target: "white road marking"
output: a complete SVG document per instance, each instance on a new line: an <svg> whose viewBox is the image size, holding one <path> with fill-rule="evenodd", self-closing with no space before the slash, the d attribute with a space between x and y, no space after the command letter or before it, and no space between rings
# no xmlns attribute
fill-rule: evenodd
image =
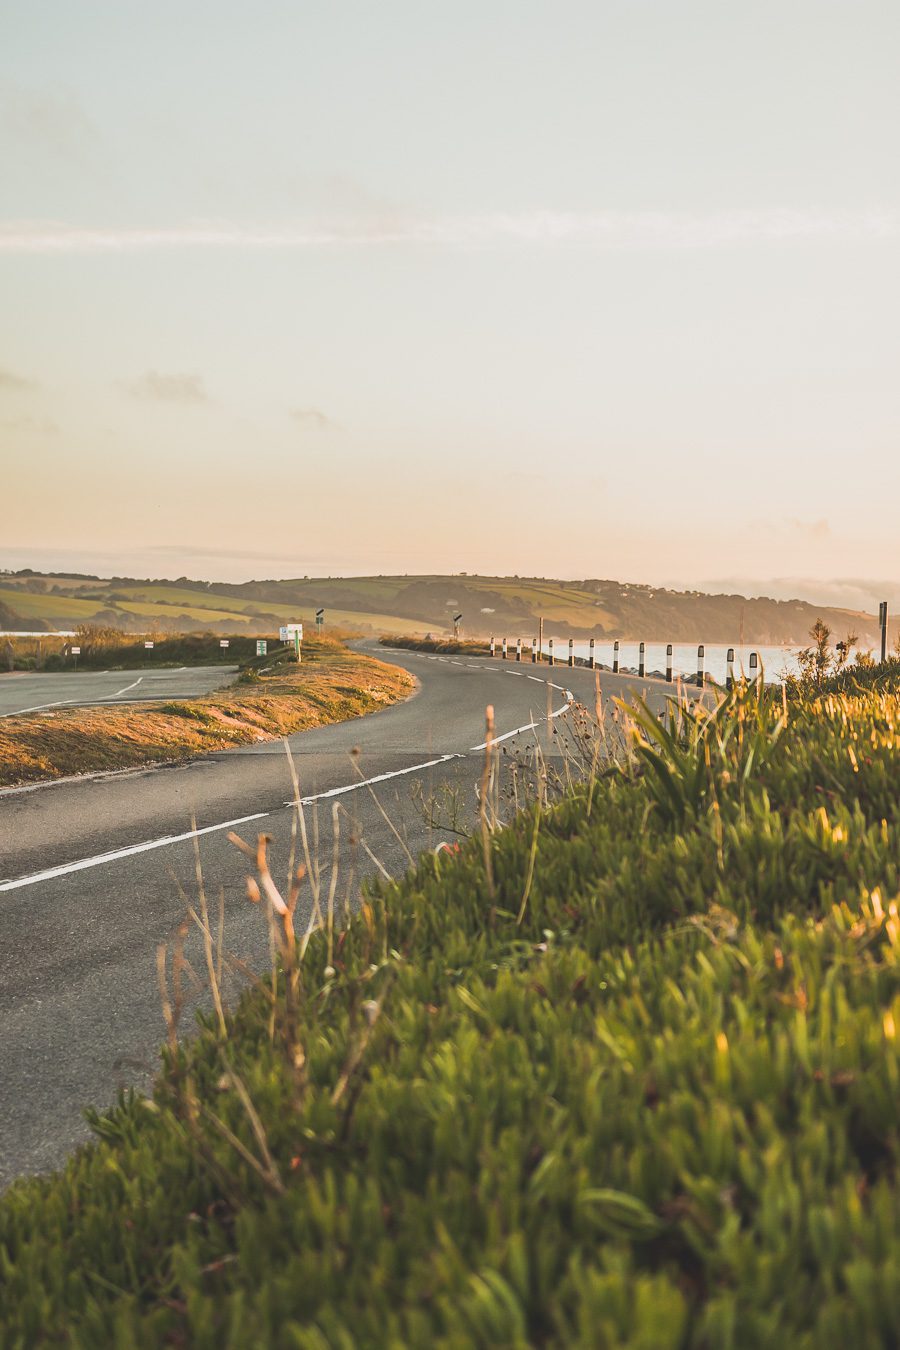
<svg viewBox="0 0 900 1350"><path fill-rule="evenodd" d="M271 813L261 812L180 834L168 836L126 847L72 863L60 865L26 877L0 883L0 892L14 890L76 872L93 868L100 865L218 831L253 820L265 818Z"/></svg>
<svg viewBox="0 0 900 1350"><path fill-rule="evenodd" d="M301 805L311 805L321 800L329 799L356 791L362 788L420 771L452 760L465 758L465 752L450 752L431 760L354 782L310 796L301 798ZM501 743L527 731L536 729L546 719L542 718L518 727L492 739L492 746ZM568 710L572 699L567 699L566 704L552 713L549 720L554 719ZM468 754L486 749L486 741L470 748ZM285 807L294 806L294 800L284 802Z"/></svg>
<svg viewBox="0 0 900 1350"><path fill-rule="evenodd" d="M65 700L17 710L3 715L5 717L23 715L31 712L43 710L67 705L77 701L75 700Z"/></svg>
<svg viewBox="0 0 900 1350"><path fill-rule="evenodd" d="M551 713L549 719L541 718L524 725L500 736L495 736L490 744L496 745L526 731L535 729L543 722L547 720L553 720L568 710L572 701L571 695L567 692L567 701L564 706ZM477 752L485 749L488 742L484 742L472 747L470 752Z"/></svg>
<svg viewBox="0 0 900 1350"><path fill-rule="evenodd" d="M465 758L461 752L451 752L443 755L429 761L418 763L399 770L392 771L348 784L313 795L301 798L301 805L311 805L317 802L354 792L362 788L420 771L456 759ZM283 804L289 807L295 804L292 799Z"/></svg>
<svg viewBox="0 0 900 1350"><path fill-rule="evenodd" d="M24 715L31 712L50 709L82 702L79 698L59 701L22 709L15 710L2 716L7 717ZM96 704L105 701L109 701L134 688L141 682L143 677L139 677L136 681L112 694L99 697L90 701ZM90 706L90 704L83 704L83 706Z"/></svg>
<svg viewBox="0 0 900 1350"><path fill-rule="evenodd" d="M129 691L142 682L143 677L140 677L131 684L122 688L111 695L103 696L97 701L108 701L117 698L122 694Z"/></svg>

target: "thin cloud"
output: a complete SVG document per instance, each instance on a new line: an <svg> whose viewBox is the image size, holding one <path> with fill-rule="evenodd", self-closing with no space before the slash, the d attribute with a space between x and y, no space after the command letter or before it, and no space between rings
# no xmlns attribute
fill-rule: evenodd
<svg viewBox="0 0 900 1350"><path fill-rule="evenodd" d="M204 404L210 401L200 376L192 374L163 374L153 370L134 380L120 382L120 387L134 397L152 401L182 404Z"/></svg>
<svg viewBox="0 0 900 1350"><path fill-rule="evenodd" d="M0 252L16 254L72 254L196 249L293 251L339 246L355 248L410 245L449 249L513 244L531 247L575 246L611 250L694 250L810 241L858 242L897 237L900 218L895 210L848 212L772 209L697 214L604 212L596 213L546 212L439 218L417 217L382 217L360 222L258 227L227 223L198 223L162 228L81 228L57 222L8 222L0 226Z"/></svg>
<svg viewBox="0 0 900 1350"><path fill-rule="evenodd" d="M317 408L293 408L290 413L292 418L303 426L322 432L335 428L337 424Z"/></svg>
<svg viewBox="0 0 900 1350"><path fill-rule="evenodd" d="M24 417L0 419L0 426L3 430L30 433L45 436L54 436L59 434L59 427L52 419L45 417L38 417L22 416Z"/></svg>
<svg viewBox="0 0 900 1350"><path fill-rule="evenodd" d="M0 391L22 391L36 387L34 381L18 375L13 372L6 369L0 369Z"/></svg>
<svg viewBox="0 0 900 1350"><path fill-rule="evenodd" d="M21 143L31 151L39 150L58 158L70 158L90 148L97 139L97 132L79 99L70 92L27 89L19 86L0 88L0 130L6 139Z"/></svg>

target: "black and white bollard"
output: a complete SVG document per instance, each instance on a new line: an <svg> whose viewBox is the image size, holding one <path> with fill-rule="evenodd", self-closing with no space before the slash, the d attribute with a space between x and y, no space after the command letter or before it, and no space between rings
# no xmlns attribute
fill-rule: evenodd
<svg viewBox="0 0 900 1350"><path fill-rule="evenodd" d="M490 656L494 659L496 653L495 650L495 639L492 633L490 640Z"/></svg>
<svg viewBox="0 0 900 1350"><path fill-rule="evenodd" d="M749 657L749 676L752 681L756 681L760 675L758 652L752 651Z"/></svg>
<svg viewBox="0 0 900 1350"><path fill-rule="evenodd" d="M568 667L574 667L575 662L574 655L574 642L571 637L568 641Z"/></svg>
<svg viewBox="0 0 900 1350"><path fill-rule="evenodd" d="M615 640L613 646L613 662L612 667L613 673L619 674L619 654L620 644L618 640Z"/></svg>
<svg viewBox="0 0 900 1350"><path fill-rule="evenodd" d="M502 659L505 661L507 658L507 639L504 637L502 640Z"/></svg>
<svg viewBox="0 0 900 1350"><path fill-rule="evenodd" d="M705 666L705 648L702 644L698 646L697 659L697 683L702 687L705 681L704 664Z"/></svg>
<svg viewBox="0 0 900 1350"><path fill-rule="evenodd" d="M532 638L531 659L532 664L537 663L537 651L538 645L537 638Z"/></svg>
<svg viewBox="0 0 900 1350"><path fill-rule="evenodd" d="M592 636L589 641L589 668L593 670L595 667L595 640Z"/></svg>
<svg viewBox="0 0 900 1350"><path fill-rule="evenodd" d="M522 639L517 637L516 648L516 661L521 663L522 653Z"/></svg>
<svg viewBox="0 0 900 1350"><path fill-rule="evenodd" d="M645 675L645 644L642 640L639 645L638 675L642 679Z"/></svg>
<svg viewBox="0 0 900 1350"><path fill-rule="evenodd" d="M734 667L735 653L734 648L727 648L726 661L726 689L731 689L734 685Z"/></svg>
<svg viewBox="0 0 900 1350"><path fill-rule="evenodd" d="M549 665L554 666L554 641L551 637L548 642L549 656L548 655Z"/></svg>
<svg viewBox="0 0 900 1350"><path fill-rule="evenodd" d="M672 683L673 677L673 644L669 643L666 648L666 682Z"/></svg>

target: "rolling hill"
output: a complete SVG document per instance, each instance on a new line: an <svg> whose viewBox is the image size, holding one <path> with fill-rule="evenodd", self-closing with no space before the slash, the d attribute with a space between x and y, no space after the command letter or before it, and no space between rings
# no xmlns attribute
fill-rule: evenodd
<svg viewBox="0 0 900 1350"><path fill-rule="evenodd" d="M567 581L539 578L456 575L344 577L252 581L236 584L182 579L172 580L63 576L27 570L0 576L0 613L15 616L2 626L47 629L88 624L107 625L133 631L172 631L267 632L287 621L312 622L316 608L325 608L328 627L351 628L362 633L449 631L454 613L463 613L462 630L469 636L532 635L543 615L546 633L562 637L619 637L627 640L733 642L796 645L806 643L811 625L821 617L837 636L855 630L864 644L876 643L877 627L875 616L815 605L799 599L786 601L676 590L610 580Z"/></svg>

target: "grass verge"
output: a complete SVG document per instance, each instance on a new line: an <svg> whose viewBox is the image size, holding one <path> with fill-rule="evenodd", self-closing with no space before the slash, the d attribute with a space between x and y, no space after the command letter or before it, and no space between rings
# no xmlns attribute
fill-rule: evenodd
<svg viewBox="0 0 900 1350"><path fill-rule="evenodd" d="M3 1341L9 1345L261 1347L629 1347L633 1350L874 1350L900 1341L900 1055L900 778L900 679L880 688L828 690L782 703L781 693L737 688L715 713L683 712L676 732L638 714L630 756L553 808L523 812L509 828L469 842L458 855L426 855L402 883L381 888L340 936L327 925L298 957L288 904L273 890L261 847L251 897L267 896L281 936L282 973L185 1044L170 1043L153 1102L132 1098L93 1122L98 1139L56 1176L15 1186L0 1203Z"/></svg>
<svg viewBox="0 0 900 1350"><path fill-rule="evenodd" d="M362 715L407 696L413 688L413 679L400 669L353 652L337 640L323 637L306 641L300 666L286 650L248 662L238 683L216 693L188 700L59 710L0 719L0 786L10 786L75 774L185 758L256 741L269 740L313 727Z"/></svg>
<svg viewBox="0 0 900 1350"><path fill-rule="evenodd" d="M410 637L401 635L381 636L380 641L383 646L417 651L447 654L466 654L489 655L490 647L489 642L474 640L460 640L424 637Z"/></svg>

